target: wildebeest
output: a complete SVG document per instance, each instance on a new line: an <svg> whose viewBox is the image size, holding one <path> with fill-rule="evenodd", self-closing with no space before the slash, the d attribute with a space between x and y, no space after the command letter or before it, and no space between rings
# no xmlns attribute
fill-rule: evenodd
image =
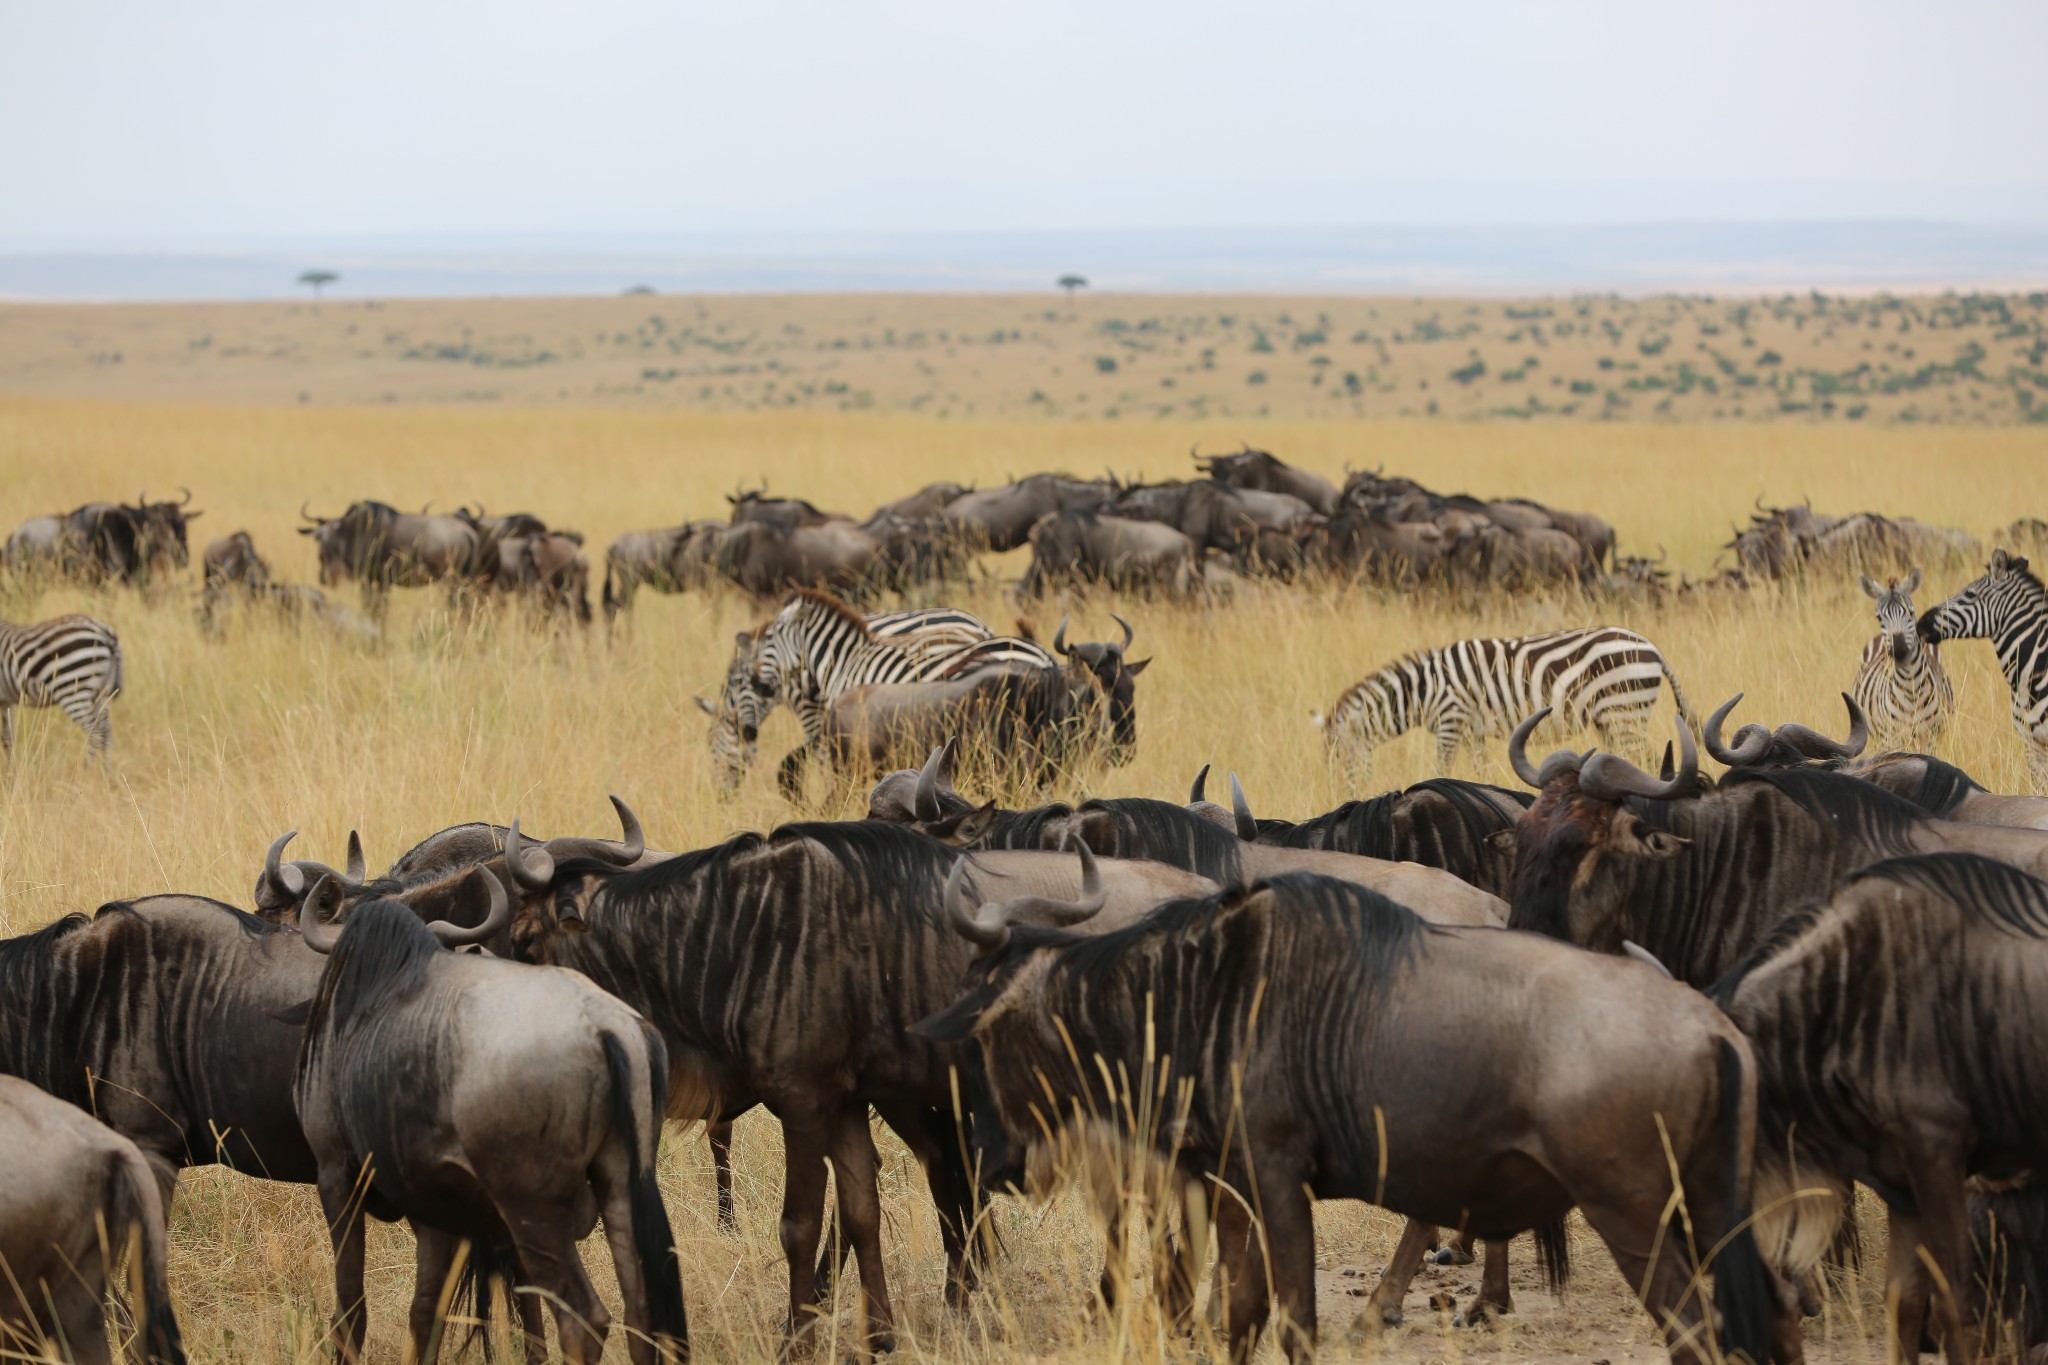
<svg viewBox="0 0 2048 1365"><path fill-rule="evenodd" d="M187 525L204 512L188 510L191 493L183 489L183 500L151 503L144 493L135 506L93 501L65 514L31 518L9 536L3 560L14 572L82 583L90 587L113 582L141 588L189 564Z"/></svg>
<svg viewBox="0 0 2048 1365"><path fill-rule="evenodd" d="M113 1357L104 1320L104 1303L112 1257L126 1252L135 1258L131 1279L141 1292L134 1305L142 1324L132 1357L149 1365L182 1365L186 1358L168 1290L165 1212L156 1179L135 1144L73 1106L20 1079L0 1075L0 1152L6 1152L6 1178L0 1181L0 1348L19 1359L61 1358L77 1365L111 1365Z"/></svg>
<svg viewBox="0 0 2048 1365"><path fill-rule="evenodd" d="M1301 567L1305 536L1324 519L1307 503L1291 494L1236 487L1214 479L1119 487L1111 509L1118 517L1158 522L1183 532L1199 551L1213 550L1229 557L1242 569L1290 574Z"/></svg>
<svg viewBox="0 0 2048 1365"><path fill-rule="evenodd" d="M878 506L864 525L872 527L876 523L891 517L917 521L937 516L951 503L971 490L966 486L948 481L935 481L909 495Z"/></svg>
<svg viewBox="0 0 2048 1365"><path fill-rule="evenodd" d="M273 582L269 564L257 551L248 531L239 531L209 543L203 555L203 589L198 615L202 630L218 630L223 613L236 605L271 608L285 618L316 617L341 635L373 640L380 634L376 626L353 610L328 601L324 592L311 586Z"/></svg>
<svg viewBox="0 0 2048 1365"><path fill-rule="evenodd" d="M420 586L458 578L474 565L480 539L477 527L457 514L407 514L381 502L363 500L352 504L340 515L329 518L313 517L302 504L301 515L308 524L298 532L315 540L322 586L331 587L350 581L359 582L365 605L374 614L381 614L391 586Z"/></svg>
<svg viewBox="0 0 2048 1365"><path fill-rule="evenodd" d="M784 1127L786 1169L781 1235L790 1275L790 1326L802 1333L815 1318L815 1272L828 1158L837 1178L840 1224L859 1261L869 1341L890 1341L892 1313L879 1255L879 1212L870 1106L901 1136L925 1169L940 1216L948 1260L948 1297L955 1302L973 1281L967 1241L976 1199L953 1123L952 1050L910 1035L907 1027L953 999L968 957L964 944L942 926L943 891L948 875L964 856L971 885L996 876L1006 895L1034 895L1047 915L1095 894L1073 858L1044 853L991 855L984 864L911 830L861 823L784 825L629 873L595 860L534 857L514 831L505 856L523 900L510 937L520 958L576 968L642 1012L662 1034L671 1064L670 1116L682 1120L737 1116L759 1102L771 1110ZM1135 866L1099 872L1105 899L1126 878L1130 908L1183 892L1185 873Z"/></svg>
<svg viewBox="0 0 2048 1365"><path fill-rule="evenodd" d="M880 546L874 537L846 520L835 520L786 528L778 521L765 519L738 523L719 534L711 551L711 562L717 573L755 597L771 597L795 588L812 588L857 596L869 586Z"/></svg>
<svg viewBox="0 0 2048 1365"><path fill-rule="evenodd" d="M1099 510L1108 504L1114 490L1105 482L1075 480L1060 474L1039 474L995 488L969 491L947 503L941 514L947 525L973 549L1003 553L1023 546L1035 525L1045 516L1064 510Z"/></svg>
<svg viewBox="0 0 2048 1365"><path fill-rule="evenodd" d="M1943 563L1977 554L1976 541L1966 533L1904 517L1894 518L1867 512L1842 517L1814 512L1809 503L1794 507L1764 508L1759 498L1749 526L1736 532L1723 551L1732 551L1741 570L1767 578L1782 579L1816 568L1840 571L1900 572L1916 562Z"/></svg>
<svg viewBox="0 0 2048 1365"><path fill-rule="evenodd" d="M1302 501L1326 517L1337 512L1339 492L1335 485L1312 471L1289 465L1267 452L1252 449L1247 445L1236 453L1194 457L1199 469L1210 478L1240 488L1287 494Z"/></svg>
<svg viewBox="0 0 2048 1365"><path fill-rule="evenodd" d="M837 522L850 522L851 518L843 514L823 512L805 499L784 497L769 498L765 485L762 489L741 491L725 498L730 507L730 524L738 526L750 523L766 523L786 532L803 527L815 527Z"/></svg>
<svg viewBox="0 0 2048 1365"><path fill-rule="evenodd" d="M2048 885L1990 858L1950 853L1884 860L1852 873L1829 899L1793 914L1711 993L1754 1044L1758 1067L1757 1185L1765 1249L1794 1275L1810 1270L1827 1246L1857 1180L1883 1195L1890 1220L1887 1310L1896 1313L1893 1358L1915 1359L1930 1298L1951 1365L1974 1361L1977 1293L1970 1252L1965 1180L1976 1175L2004 1180L2048 1162L2038 1115L2048 1100L2048 1061L2035 1022L2048 980Z"/></svg>
<svg viewBox="0 0 2048 1365"><path fill-rule="evenodd" d="M700 520L675 527L624 533L607 548L602 599L608 623L631 606L638 588L643 585L664 593L701 590L716 577L710 559L720 533L727 529L726 524L715 520Z"/></svg>
<svg viewBox="0 0 2048 1365"><path fill-rule="evenodd" d="M1203 583L1198 545L1173 526L1075 508L1048 515L1029 529L1032 557L1021 588L1027 596L1064 583L1095 584L1131 591L1160 590L1179 597L1199 594Z"/></svg>
<svg viewBox="0 0 2048 1365"><path fill-rule="evenodd" d="M1219 1182L1231 1356L1246 1360L1277 1296L1283 1346L1298 1360L1312 1350L1317 1326L1311 1197L1366 1199L1427 1223L1464 1226L1501 1241L1582 1208L1682 1362L1713 1360L1707 1337L1761 1362L1774 1333L1797 1356L1797 1326L1779 1308L1747 1223L1755 1074L1747 1042L1705 999L1650 969L1527 936L1437 928L1373 892L1324 877L1289 875L1169 904L1132 926L1096 937L1010 925L955 897L948 918L979 954L962 996L918 1029L933 1040L979 1043L990 1107L1000 1121L1002 1150L989 1167L1039 1190L1052 1183L1064 1141L1083 1150L1137 1140L1186 1174ZM1694 1276L1714 1269L1719 1322L1709 1325ZM1670 1221L1673 1193L1684 1197L1690 1236ZM1256 1212L1262 1230L1251 1234L1231 1203Z"/></svg>
<svg viewBox="0 0 2048 1365"><path fill-rule="evenodd" d="M1304 539L1304 556L1308 565L1330 573L1392 587L1409 587L1445 581L1449 571L1448 550L1456 541L1430 522L1407 523L1390 521L1377 510L1346 508L1328 519L1325 525L1310 528Z"/></svg>
<svg viewBox="0 0 2048 1365"><path fill-rule="evenodd" d="M322 887L307 900L300 933L314 951L331 955L310 1004L292 1095L318 1166L317 1186L335 1250L337 1304L333 1328L345 1360L359 1357L363 1338L364 1215L411 1222L419 1246L411 1320L411 1358L429 1365L438 1357L447 1291L466 1241L484 1261L509 1253L519 1284L538 1290L553 1302L563 1355L577 1365L600 1358L610 1321L575 1248L602 1218L625 1303L634 1365L687 1355L687 1331L675 1246L655 1173L666 1100L666 1055L660 1036L633 1011L575 972L532 968L481 955L452 954L445 947L490 939L509 921L510 904L495 875L475 871L491 893L492 911L474 930L423 922L403 903L379 899L357 907L340 930L319 926Z"/></svg>

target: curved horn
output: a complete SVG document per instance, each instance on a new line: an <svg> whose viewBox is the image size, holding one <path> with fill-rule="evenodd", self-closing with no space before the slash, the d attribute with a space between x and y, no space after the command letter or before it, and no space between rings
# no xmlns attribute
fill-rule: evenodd
<svg viewBox="0 0 2048 1365"><path fill-rule="evenodd" d="M621 823L622 835L618 842L575 836L563 836L547 841L545 849L551 865L579 857L590 858L619 867L627 867L638 861L645 851L646 846L641 825L630 808L617 795L609 795L610 800Z"/></svg>
<svg viewBox="0 0 2048 1365"><path fill-rule="evenodd" d="M1204 763L1191 785L1189 796L1189 804L1197 804L1205 802L1206 781L1211 769L1212 764Z"/></svg>
<svg viewBox="0 0 2048 1365"><path fill-rule="evenodd" d="M948 922L956 933L990 952L998 951L1008 943L1009 926L1001 920L1000 914L990 916L967 900L962 887L967 860L963 857L956 861L945 883L943 899Z"/></svg>
<svg viewBox="0 0 2048 1365"><path fill-rule="evenodd" d="M1704 726L1703 736L1708 753L1718 761L1730 767L1747 766L1760 760L1771 747L1772 735L1760 727L1747 726L1737 735L1738 742L1733 748L1722 742L1721 731L1725 719L1747 694L1739 692L1714 711ZM1750 736L1746 741L1740 737L1745 734Z"/></svg>
<svg viewBox="0 0 2048 1365"><path fill-rule="evenodd" d="M1233 813L1237 832L1240 838L1248 842L1256 842L1258 833L1257 823L1248 805L1240 781L1233 771L1229 776L1231 789Z"/></svg>
<svg viewBox="0 0 2048 1365"><path fill-rule="evenodd" d="M943 818L943 809L939 800L941 773L949 767L957 736L949 736L945 743L934 749L920 772L913 796L912 808L914 817L919 820L934 821Z"/></svg>
<svg viewBox="0 0 2048 1365"><path fill-rule="evenodd" d="M1618 755L1608 752L1599 752L1584 760L1579 772L1579 790L1599 800L1616 801L1631 795L1657 800L1671 800L1690 793L1695 789L1698 770L1698 750L1687 727L1681 719L1677 727L1681 758L1678 772L1668 781L1659 781Z"/></svg>
<svg viewBox="0 0 2048 1365"><path fill-rule="evenodd" d="M332 879L322 875L307 895L299 910L299 931L306 945L320 954L330 954L343 932L339 926L321 924L322 910L330 910L338 906L342 889L335 885Z"/></svg>
<svg viewBox="0 0 2048 1365"><path fill-rule="evenodd" d="M366 878L366 862L358 832L353 829L349 832L345 865L345 876L349 882L359 886Z"/></svg>
<svg viewBox="0 0 2048 1365"><path fill-rule="evenodd" d="M179 486L179 490L183 496L179 505L181 508L189 505L193 498L191 491L183 486Z"/></svg>
<svg viewBox="0 0 2048 1365"><path fill-rule="evenodd" d="M554 861L545 846L533 845L521 837L516 816L508 829L504 844L503 857L516 886L524 890L537 891L546 889L553 881Z"/></svg>
<svg viewBox="0 0 2048 1365"><path fill-rule="evenodd" d="M1807 758L1816 759L1854 758L1862 753L1869 739L1867 717L1851 695L1845 692L1841 694L1848 710L1851 724L1850 733L1845 741L1836 741L1803 725L1790 723L1779 726L1775 737L1789 744Z"/></svg>
<svg viewBox="0 0 2048 1365"><path fill-rule="evenodd" d="M1115 613L1110 613L1112 618L1121 628L1124 637L1118 650L1127 650L1134 639L1134 633L1129 623Z"/></svg>
<svg viewBox="0 0 2048 1365"><path fill-rule="evenodd" d="M1622 948L1625 955L1653 968L1662 974L1666 979L1673 979L1669 968L1653 954L1632 940L1623 940Z"/></svg>
<svg viewBox="0 0 2048 1365"><path fill-rule="evenodd" d="M1552 712L1553 708L1545 707L1533 714L1516 727L1509 739L1508 756L1511 767L1519 779L1529 786L1540 790L1545 784L1543 773L1530 763L1526 751L1526 743L1533 732Z"/></svg>
<svg viewBox="0 0 2048 1365"><path fill-rule="evenodd" d="M473 875L484 878L489 897L489 909L484 920L474 927L464 928L441 921L432 921L428 927L444 947L455 948L485 942L502 931L510 922L510 903L502 883L486 869L477 867Z"/></svg>
<svg viewBox="0 0 2048 1365"><path fill-rule="evenodd" d="M307 510L310 501L305 499L302 503L300 514L303 520L316 525L323 524L323 519L312 515Z"/></svg>
<svg viewBox="0 0 2048 1365"><path fill-rule="evenodd" d="M262 908L273 908L299 898L306 889L303 873L295 866L281 864L281 854L284 848L296 836L297 830L291 830L275 839L266 852L259 887L278 897L277 901Z"/></svg>
<svg viewBox="0 0 2048 1365"><path fill-rule="evenodd" d="M1072 652L1065 643L1065 636L1070 620L1070 614L1063 616L1053 642L1053 648L1055 652L1064 656L1070 656Z"/></svg>

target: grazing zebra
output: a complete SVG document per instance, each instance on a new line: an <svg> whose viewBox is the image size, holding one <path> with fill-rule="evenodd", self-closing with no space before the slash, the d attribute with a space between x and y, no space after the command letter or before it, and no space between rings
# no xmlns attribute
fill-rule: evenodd
<svg viewBox="0 0 2048 1365"><path fill-rule="evenodd" d="M1882 586L1866 575L1861 578L1862 589L1875 600L1880 633L1866 645L1851 695L1869 718L1881 749L1928 751L1946 729L1955 704L1953 688L1940 660L1938 646L1921 638L1911 595L1921 583L1921 570L1916 566L1903 581L1894 579Z"/></svg>
<svg viewBox="0 0 2048 1365"><path fill-rule="evenodd" d="M1922 615L1919 630L1928 640L1988 639L1994 642L2000 664L2011 690L2013 721L2027 744L2030 776L2037 791L2048 795L2048 588L2030 571L2028 559L1995 549L1986 574Z"/></svg>
<svg viewBox="0 0 2048 1365"><path fill-rule="evenodd" d="M109 753L111 741L110 704L123 685L121 646L112 627L84 615L68 615L29 625L14 625L0 620L0 752L11 752L15 706L58 706L89 735L90 747L104 760Z"/></svg>
<svg viewBox="0 0 2048 1365"><path fill-rule="evenodd" d="M1612 627L1594 627L1523 637L1469 639L1408 655L1365 677L1341 694L1327 716L1314 716L1330 755L1347 759L1357 780L1369 781L1374 749L1413 728L1426 727L1436 735L1439 775L1447 774L1460 746L1484 736L1504 734L1547 705L1579 728L1595 727L1607 748L1642 750L1661 679L1668 682L1680 716L1697 731L1698 724L1673 672L1655 645L1638 634Z"/></svg>
<svg viewBox="0 0 2048 1365"><path fill-rule="evenodd" d="M903 682L945 677L986 664L1011 661L1050 666L1058 662L1041 646L1019 638L995 636L984 623L969 613L945 608L915 609L864 617L829 594L799 588L764 628L739 634L719 706L699 700L699 706L715 717L709 741L721 783L735 787L753 760L759 727L777 704L790 704L804 728L804 745L783 760L783 782L788 787L822 726L826 707L846 688L867 683Z"/></svg>

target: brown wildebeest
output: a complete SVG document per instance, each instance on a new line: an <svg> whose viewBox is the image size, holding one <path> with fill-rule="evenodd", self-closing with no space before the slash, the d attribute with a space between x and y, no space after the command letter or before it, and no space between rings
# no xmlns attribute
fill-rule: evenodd
<svg viewBox="0 0 2048 1365"><path fill-rule="evenodd" d="M1338 511L1339 490L1326 479L1312 471L1289 465L1269 453L1245 447L1235 454L1221 454L1204 457L1191 452L1199 469L1209 477L1237 488L1287 494L1302 501L1326 517Z"/></svg>
<svg viewBox="0 0 2048 1365"><path fill-rule="evenodd" d="M773 520L755 520L734 525L720 534L710 557L718 573L755 597L770 597L795 588L813 588L855 595L870 585L879 548L875 538L848 521L838 520L786 529Z"/></svg>
<svg viewBox="0 0 2048 1365"><path fill-rule="evenodd" d="M1713 1360L1710 1341L1761 1362L1772 1345L1798 1359L1797 1320L1780 1305L1747 1224L1756 1066L1743 1035L1701 996L1651 968L1527 936L1435 927L1382 897L1335 879L1289 875L1166 906L1132 926L1094 938L1012 925L962 897L948 898L948 920L979 952L961 999L918 1028L936 1041L976 1040L985 1064L974 1109L1000 1121L973 1127L988 1169L1044 1190L1069 1155L1127 1141L1145 1145L1180 1175L1217 1181L1232 1358L1247 1359L1277 1295L1283 1347L1297 1360L1312 1352L1317 1327L1311 1198L1363 1198L1427 1224L1466 1225L1491 1243L1558 1220L1575 1205L1602 1237L1681 1363ZM1707 1313L1695 1275L1715 1270L1715 1309ZM1672 1195L1683 1196L1687 1222L1672 1222Z"/></svg>
<svg viewBox="0 0 2048 1365"><path fill-rule="evenodd" d="M607 550L602 598L608 624L620 612L630 609L636 591L642 584L665 594L704 589L716 576L710 561L719 534L727 529L725 522L702 520L675 527L626 533L615 539Z"/></svg>
<svg viewBox="0 0 2048 1365"><path fill-rule="evenodd" d="M970 549L1002 553L1022 547L1041 518L1066 510L1100 510L1110 502L1115 491L1108 482L1075 480L1060 474L1038 474L995 488L969 491L948 503L941 513L946 523L967 542Z"/></svg>
<svg viewBox="0 0 2048 1365"><path fill-rule="evenodd" d="M1915 1360L1930 1302L1951 1365L1975 1361L1978 1283L1970 1252L1965 1180L1980 1175L2000 1182L2048 1163L2048 1147L2036 1118L2048 1100L2048 1059L2035 1021L2048 980L2048 885L2005 864L1971 854L1946 853L1888 859L1853 872L1828 899L1791 915L1711 993L1753 1042L1758 1062L1757 1180L1764 1247L1793 1275L1809 1272L1829 1245L1857 1180L1881 1192L1888 1208L1890 1257L1886 1300L1895 1360Z"/></svg>
<svg viewBox="0 0 2048 1365"><path fill-rule="evenodd" d="M211 628L221 611L238 598L252 603L268 595L271 573L269 565L256 550L252 538L246 530L238 531L210 542L202 555L202 597L199 614L202 627Z"/></svg>
<svg viewBox="0 0 2048 1365"><path fill-rule="evenodd" d="M1431 522L1393 522L1376 510L1353 508L1342 510L1322 525L1310 527L1303 536L1304 556L1309 565L1334 574L1361 577L1367 581L1393 587L1410 587L1443 580L1448 572L1446 554L1453 541Z"/></svg>
<svg viewBox="0 0 2048 1365"><path fill-rule="evenodd" d="M354 503L336 518L313 517L302 504L301 517L309 523L299 533L313 538L318 552L321 585L331 587L350 581L360 582L364 603L373 615L381 614L392 586L422 586L435 582L458 579L475 565L480 538L476 526L459 515L402 514L388 504L365 500Z"/></svg>
<svg viewBox="0 0 2048 1365"><path fill-rule="evenodd" d="M936 481L907 496L877 507L865 525L871 528L877 522L888 517L898 517L914 521L920 521L937 516L952 502L971 490L967 487L954 482Z"/></svg>
<svg viewBox="0 0 2048 1365"><path fill-rule="evenodd" d="M182 1365L186 1358L168 1290L165 1211L154 1175L136 1145L80 1110L17 1078L0 1076L0 1150L6 1153L7 1171L0 1190L0 1347L39 1360L50 1350L76 1365L111 1365L113 1357L103 1315L111 1253L134 1256L131 1278L140 1291L135 1304L142 1330L131 1357L155 1365Z"/></svg>
<svg viewBox="0 0 2048 1365"><path fill-rule="evenodd" d="M510 904L495 875L479 871L493 905L483 925L467 930L423 922L401 902L380 899L357 907L339 931L318 924L325 888L309 896L300 932L311 949L330 955L308 1013L293 1096L318 1165L317 1184L335 1248L337 1305L333 1328L345 1360L359 1359L363 1337L363 1217L407 1218L417 1236L418 1256L411 1316L411 1359L433 1365L445 1323L444 1294L465 1241L474 1244L479 1265L506 1268L553 1301L563 1356L578 1365L599 1359L611 1320L575 1249L602 1217L626 1308L629 1357L638 1365L687 1356L687 1330L674 1241L655 1174L666 1101L667 1057L659 1035L634 1012L575 972L536 970L485 955L453 954L446 947L495 938L509 921Z"/></svg>
<svg viewBox="0 0 2048 1365"><path fill-rule="evenodd" d="M1023 580L1022 592L1032 596L1061 583L1095 583L1127 590L1158 590L1180 596L1193 596L1203 589L1199 548L1193 540L1172 526L1077 509L1046 515L1028 533L1034 556Z"/></svg>
<svg viewBox="0 0 2048 1365"><path fill-rule="evenodd" d="M737 526L753 522L768 523L786 532L800 528L822 526L835 522L848 522L852 519L843 514L823 512L806 500L793 498L768 498L765 485L761 490L742 491L735 495L728 495L726 500L731 507L730 524Z"/></svg>

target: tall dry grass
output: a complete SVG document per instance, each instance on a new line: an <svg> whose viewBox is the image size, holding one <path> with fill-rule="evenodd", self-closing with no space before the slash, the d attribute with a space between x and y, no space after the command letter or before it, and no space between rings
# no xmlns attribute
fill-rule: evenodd
<svg viewBox="0 0 2048 1365"><path fill-rule="evenodd" d="M2025 430L1850 431L1831 428L1238 423L1225 432L1195 426L953 422L912 417L159 407L0 402L0 521L184 483L206 510L194 540L247 527L282 579L313 580L311 544L292 533L301 499L328 513L356 497L534 512L587 533L594 562L617 532L720 513L723 493L759 482L855 513L937 477L988 482L1038 469L1184 475L1187 446L1247 440L1322 471L1379 464L1442 488L1530 496L1608 516L1629 552L1668 551L1671 564L1702 575L1753 497L1916 514L1985 534L2017 515L2048 512L2048 438ZM632 802L657 846L685 849L790 817L768 771L797 733L784 712L762 734L763 766L732 800L714 792L695 693L715 694L735 632L764 613L732 595L643 596L621 635L540 632L515 616L458 623L433 592L399 593L382 644L364 649L309 627L239 619L216 641L195 627L196 569L164 599L57 592L4 605L9 620L85 609L114 623L126 644L128 690L115 707L115 756L107 773L85 762L83 737L53 713L26 713L0 780L0 933L15 934L104 901L176 889L245 904L266 842L296 827L306 855L337 862L348 829L359 829L375 865L446 823L514 817L543 832L607 832L606 791ZM1604 609L1567 595L1459 610L1427 597L1250 586L1209 610L1113 598L1017 606L1002 583L1022 568L1016 556L946 599L1005 624L1022 612L1046 632L1070 609L1082 638L1113 638L1110 610L1130 618L1154 664L1139 686L1140 754L1126 769L1078 775L1067 794L1179 794L1202 762L1240 773L1260 813L1307 815L1354 794L1325 762L1308 716L1373 664L1428 642L1608 620L1655 638L1703 707L1745 689L1744 717L1840 726L1840 703L1873 620L1854 584L1828 583L1664 610ZM888 1244L906 1357L941 1360L1180 1358L1143 1305L1106 1323L1085 1313L1098 1245L1079 1200L997 1208L1008 1250L975 1314L959 1320L939 1303L939 1237L915 1172L892 1143L884 1180ZM203 1171L184 1179L174 1220L174 1286L198 1360L315 1360L330 1292L322 1222L311 1193ZM740 1125L740 1236L714 1229L703 1144L678 1131L664 1149L664 1174L683 1250L691 1315L705 1359L764 1359L775 1351L784 1295L777 1230L781 1165L775 1125L757 1115ZM1435 1270L1417 1288L1409 1328L1375 1348L1418 1359L1469 1355L1656 1357L1660 1346L1593 1241L1582 1239L1580 1281L1562 1305L1518 1278L1523 1308L1500 1333L1450 1332L1423 1308L1431 1289L1472 1283L1471 1271ZM1995 788L2024 790L2025 765L1987 645L1950 648L1961 713L1944 753ZM1362 1272L1377 1272L1397 1227L1386 1215L1339 1204L1321 1211L1325 1335L1339 1355ZM412 1260L406 1236L387 1229L372 1242L373 1346L395 1355ZM1873 1349L1874 1301L1865 1283L1819 1327L1823 1354L1857 1358ZM1396 787L1433 771L1432 744L1416 735L1382 752L1374 785ZM1929 602L1975 572L1951 565L1930 574ZM856 814L860 794L819 791L823 813ZM1509 780L1497 752L1477 775Z"/></svg>

